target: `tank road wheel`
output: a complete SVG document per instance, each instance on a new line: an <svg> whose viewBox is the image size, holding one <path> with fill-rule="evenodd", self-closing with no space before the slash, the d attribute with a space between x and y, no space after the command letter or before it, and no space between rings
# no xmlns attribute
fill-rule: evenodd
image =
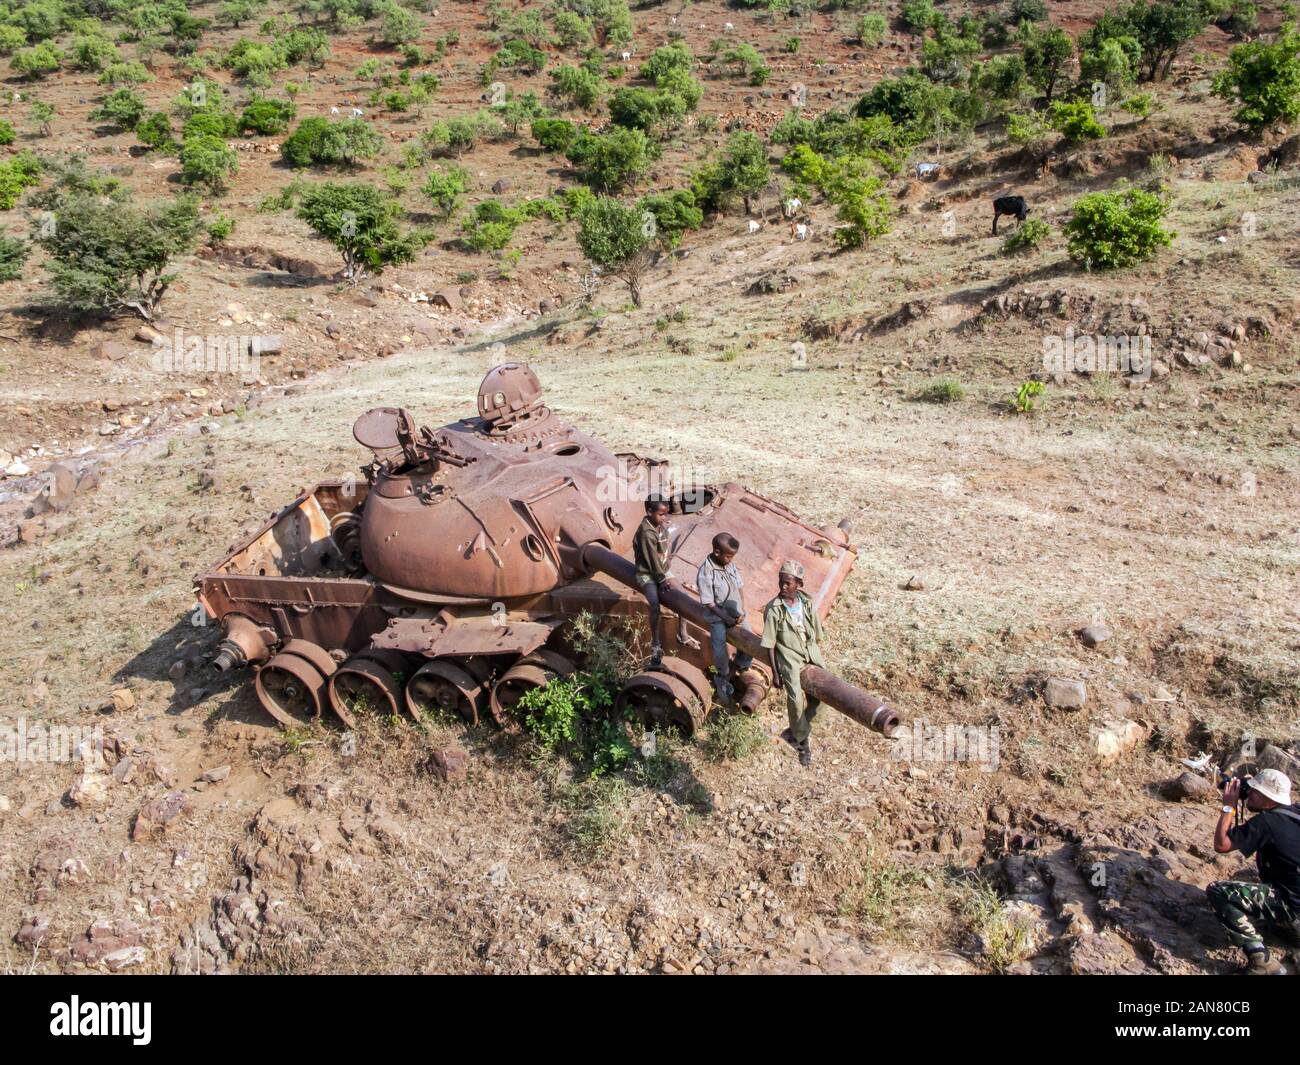
<svg viewBox="0 0 1300 1065"><path fill-rule="evenodd" d="M563 655L545 648L541 648L534 651L525 656L521 662L538 665L562 678L571 676L576 670L576 665L569 659Z"/></svg>
<svg viewBox="0 0 1300 1065"><path fill-rule="evenodd" d="M381 651L366 651L349 658L329 679L327 687L329 706L348 729L356 729L358 717L380 714L398 716L404 708L401 689L392 671L401 668L401 656Z"/></svg>
<svg viewBox="0 0 1300 1065"><path fill-rule="evenodd" d="M411 677L405 689L405 704L409 713L418 721L426 714L442 711L454 712L472 725L477 725L484 692L481 682L467 670L449 661L434 659L426 662Z"/></svg>
<svg viewBox="0 0 1300 1065"><path fill-rule="evenodd" d="M329 678L338 667L336 662L325 649L310 641L298 638L292 638L285 642L280 650L280 654L291 654L309 661L324 678Z"/></svg>
<svg viewBox="0 0 1300 1065"><path fill-rule="evenodd" d="M278 723L287 728L309 725L320 719L327 680L316 667L304 657L282 651L260 668L255 679L255 691L262 706Z"/></svg>
<svg viewBox="0 0 1300 1065"><path fill-rule="evenodd" d="M634 676L627 681L618 699L618 710L632 713L646 728L678 727L688 736L693 736L706 718L706 706L687 683L670 673L658 672L644 672Z"/></svg>
<svg viewBox="0 0 1300 1065"><path fill-rule="evenodd" d="M707 716L712 704L714 693L713 686L704 672L689 662L677 657L670 656L662 659L659 667L653 671L668 673L685 683L697 697Z"/></svg>
<svg viewBox="0 0 1300 1065"><path fill-rule="evenodd" d="M515 724L514 707L527 691L544 686L559 675L555 671L524 659L517 663L504 673L492 688L489 704L491 715L500 727L509 728Z"/></svg>

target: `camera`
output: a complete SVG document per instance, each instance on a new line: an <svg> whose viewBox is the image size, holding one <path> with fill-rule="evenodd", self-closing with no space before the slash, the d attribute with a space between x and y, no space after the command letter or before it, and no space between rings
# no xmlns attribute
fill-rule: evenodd
<svg viewBox="0 0 1300 1065"><path fill-rule="evenodd" d="M1250 793L1250 779L1245 770L1241 769L1226 773L1220 769L1217 773L1218 780L1217 785L1221 791L1233 778L1240 781L1239 801L1244 802Z"/></svg>

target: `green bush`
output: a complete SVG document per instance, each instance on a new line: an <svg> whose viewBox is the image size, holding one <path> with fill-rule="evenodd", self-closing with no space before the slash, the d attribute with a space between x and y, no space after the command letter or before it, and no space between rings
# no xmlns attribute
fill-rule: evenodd
<svg viewBox="0 0 1300 1065"><path fill-rule="evenodd" d="M1228 67L1217 75L1214 81L1215 94L1239 105L1234 117L1254 134L1277 122L1294 122L1300 115L1300 38L1292 24L1283 27L1273 44L1257 41L1234 47L1229 54Z"/></svg>
<svg viewBox="0 0 1300 1065"><path fill-rule="evenodd" d="M764 84L770 75L770 69L765 63L761 55L754 46L746 42L742 42L723 51L719 59L726 64L737 68L737 73L747 78L750 85L759 86Z"/></svg>
<svg viewBox="0 0 1300 1065"><path fill-rule="evenodd" d="M199 134L186 137L180 149L181 181L188 185L202 184L214 193L222 193L227 187L229 178L238 172L238 156L220 137L207 134Z"/></svg>
<svg viewBox="0 0 1300 1065"><path fill-rule="evenodd" d="M111 63L100 76L98 80L100 84L111 86L143 84L153 80L153 76L144 65L136 61Z"/></svg>
<svg viewBox="0 0 1300 1065"><path fill-rule="evenodd" d="M684 100L676 94L662 90L652 90L639 87L624 87L616 90L610 99L609 108L611 121L616 125L631 129L638 129L650 136L654 136L661 128L675 123L685 115L687 108Z"/></svg>
<svg viewBox="0 0 1300 1065"><path fill-rule="evenodd" d="M553 95L581 109L590 110L597 106L603 93L603 84L599 77L585 69L570 65L563 65L550 72L551 84L550 90Z"/></svg>
<svg viewBox="0 0 1300 1065"><path fill-rule="evenodd" d="M957 403L965 397L965 391L962 385L954 378L942 378L930 382L919 390L914 397L917 401L939 404Z"/></svg>
<svg viewBox="0 0 1300 1065"><path fill-rule="evenodd" d="M25 189L38 183L42 169L40 161L30 152L24 151L19 153L11 159L0 162L0 210L9 210L15 207L22 193Z"/></svg>
<svg viewBox="0 0 1300 1065"><path fill-rule="evenodd" d="M1027 219L1006 238L1001 246L1002 253L1008 255L1023 251L1035 250L1051 233L1051 225L1040 219Z"/></svg>
<svg viewBox="0 0 1300 1065"><path fill-rule="evenodd" d="M431 172L422 190L444 218L449 218L458 205L460 198L469 188L470 174L461 167L453 166L444 171L435 171Z"/></svg>
<svg viewBox="0 0 1300 1065"><path fill-rule="evenodd" d="M239 118L232 112L216 109L195 110L189 115L182 128L182 140L186 141L193 138L204 137L223 139L237 135L239 131Z"/></svg>
<svg viewBox="0 0 1300 1065"><path fill-rule="evenodd" d="M1120 105L1121 109L1139 118L1146 119L1153 109L1154 99L1152 93L1140 93L1126 98Z"/></svg>
<svg viewBox="0 0 1300 1065"><path fill-rule="evenodd" d="M882 181L879 177L856 174L844 174L835 177L826 187L827 200L837 207L837 219L844 224L835 230L834 239L842 249L859 248L873 238L888 232L892 217L892 208Z"/></svg>
<svg viewBox="0 0 1300 1065"><path fill-rule="evenodd" d="M634 182L648 171L652 155L651 143L640 130L616 128L604 134L594 134L582 129L566 153L566 157L583 171L584 180L595 188L604 191L613 191Z"/></svg>
<svg viewBox="0 0 1300 1065"><path fill-rule="evenodd" d="M222 59L221 65L239 77L255 84L268 84L271 75L288 67L288 61L283 49L274 44L260 42L245 38L233 45Z"/></svg>
<svg viewBox="0 0 1300 1065"><path fill-rule="evenodd" d="M887 20L883 14L876 12L860 16L856 26L856 34L859 41L864 47L873 48L878 47L884 39L888 30Z"/></svg>
<svg viewBox="0 0 1300 1065"><path fill-rule="evenodd" d="M285 131L297 112L292 102L260 98L255 98L247 104L238 121L239 132L251 132L264 135L278 134Z"/></svg>
<svg viewBox="0 0 1300 1065"><path fill-rule="evenodd" d="M378 133L364 119L352 118L334 122L321 117L312 117L303 120L295 131L281 143L281 153L286 162L296 168L333 165L355 165L358 161L376 156L383 144Z"/></svg>
<svg viewBox="0 0 1300 1065"><path fill-rule="evenodd" d="M14 142L16 138L16 132L11 123L6 120L0 119L0 145L8 145Z"/></svg>
<svg viewBox="0 0 1300 1065"><path fill-rule="evenodd" d="M102 100L100 107L91 113L92 119L100 119L111 122L126 130L134 130L146 113L145 99L137 92L130 88L120 88L111 93Z"/></svg>
<svg viewBox="0 0 1300 1065"><path fill-rule="evenodd" d="M507 246L516 228L525 220L521 210L509 207L497 200L490 199L477 204L463 225L464 234L463 241L468 248L475 251L499 251Z"/></svg>
<svg viewBox="0 0 1300 1065"><path fill-rule="evenodd" d="M26 45L28 40L26 32L20 26L6 25L0 25L0 55L12 55L14 51Z"/></svg>
<svg viewBox="0 0 1300 1065"><path fill-rule="evenodd" d="M422 28L422 21L418 14L391 2L383 8L382 20L375 34L375 41L390 46L399 46L416 40L420 35Z"/></svg>
<svg viewBox="0 0 1300 1065"><path fill-rule="evenodd" d="M24 268L30 249L29 245L24 241L4 235L0 235L0 283L15 280L23 276Z"/></svg>
<svg viewBox="0 0 1300 1065"><path fill-rule="evenodd" d="M172 148L175 144L170 117L164 112L159 111L152 114L138 122L135 127L135 133L140 142L150 149L159 150Z"/></svg>
<svg viewBox="0 0 1300 1065"><path fill-rule="evenodd" d="M214 246L224 243L231 235L236 225L235 220L225 215L217 215L208 224L206 228L210 243Z"/></svg>
<svg viewBox="0 0 1300 1065"><path fill-rule="evenodd" d="M105 37L97 35L82 35L74 38L71 45L71 52L73 64L77 69L85 71L100 71L109 64L120 60L117 48Z"/></svg>
<svg viewBox="0 0 1300 1065"><path fill-rule="evenodd" d="M1097 192L1083 196L1074 206L1071 219L1065 226L1071 257L1090 268L1115 268L1128 266L1151 259L1161 247L1169 245L1175 234L1165 230L1161 223L1168 207L1159 197L1139 189L1129 189L1121 192Z"/></svg>
<svg viewBox="0 0 1300 1065"><path fill-rule="evenodd" d="M36 80L59 69L62 56L61 51L49 42L42 42L36 45L14 52L11 61L11 68L16 75L29 79Z"/></svg>
<svg viewBox="0 0 1300 1065"><path fill-rule="evenodd" d="M710 721L704 740L705 757L714 762L736 761L746 758L767 746L767 736L757 718L741 713L715 714Z"/></svg>
<svg viewBox="0 0 1300 1065"><path fill-rule="evenodd" d="M641 200L640 205L643 212L648 212L655 218L655 237L664 248L675 248L686 231L700 229L704 221L704 213L697 203L694 192L688 188L666 192L658 192L648 195Z"/></svg>
<svg viewBox="0 0 1300 1065"><path fill-rule="evenodd" d="M1051 127L1061 133L1071 144L1090 139L1098 139L1104 137L1107 131L1096 119L1091 103L1086 100L1073 100L1068 102L1056 101L1052 104Z"/></svg>
<svg viewBox="0 0 1300 1065"><path fill-rule="evenodd" d="M567 152L578 135L578 127L568 120L551 118L540 118L533 121L531 128L533 137L545 150L557 152Z"/></svg>

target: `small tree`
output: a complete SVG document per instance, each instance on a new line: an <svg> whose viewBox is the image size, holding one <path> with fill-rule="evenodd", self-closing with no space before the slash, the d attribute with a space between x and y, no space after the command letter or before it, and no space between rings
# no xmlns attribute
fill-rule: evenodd
<svg viewBox="0 0 1300 1065"><path fill-rule="evenodd" d="M633 303L637 308L642 306L641 280L651 264L650 245L655 233L655 226L647 220L648 212L624 205L614 198L601 196L580 211L577 241L584 255L597 271L621 278L628 285Z"/></svg>
<svg viewBox="0 0 1300 1065"><path fill-rule="evenodd" d="M1216 76L1213 89L1217 95L1239 103L1234 117L1256 135L1276 121L1291 122L1300 116L1300 38L1293 25L1285 25L1274 43L1254 42L1234 47L1230 53L1228 67Z"/></svg>
<svg viewBox="0 0 1300 1065"><path fill-rule="evenodd" d="M136 208L120 187L107 197L88 190L75 190L56 196L52 225L46 216L33 217L33 241L48 254L44 264L50 280L49 301L55 311L112 316L132 312L151 322L176 273L168 272L175 259L193 249L199 227L197 203L189 195Z"/></svg>
<svg viewBox="0 0 1300 1065"><path fill-rule="evenodd" d="M765 143L757 135L746 131L739 131L732 134L728 141L720 162L721 171L728 193L742 197L746 214L750 212L751 197L767 186L771 179Z"/></svg>
<svg viewBox="0 0 1300 1065"><path fill-rule="evenodd" d="M344 276L354 284L370 272L379 273L389 264L411 262L425 241L423 234L403 234L397 225L403 210L397 199L371 186L359 183L321 183L305 192L297 213L319 235L328 240L343 254Z"/></svg>
<svg viewBox="0 0 1300 1065"><path fill-rule="evenodd" d="M1058 26L1049 29L1033 32L1024 45L1023 54L1027 76L1033 85L1043 92L1047 102L1051 102L1055 87L1064 74L1074 53L1074 46L1068 34Z"/></svg>
<svg viewBox="0 0 1300 1065"><path fill-rule="evenodd" d="M1129 266L1152 258L1160 247L1169 245L1174 235L1160 225L1168 207L1159 197L1140 189L1129 189L1121 192L1097 192L1083 196L1074 206L1072 216L1065 228L1071 257L1087 267L1115 268Z"/></svg>
<svg viewBox="0 0 1300 1065"><path fill-rule="evenodd" d="M1141 45L1145 80L1158 80L1167 76L1182 46L1205 30L1213 11L1213 5L1201 0L1173 0L1153 3L1146 0L1138 0L1125 8L1122 16Z"/></svg>
<svg viewBox="0 0 1300 1065"><path fill-rule="evenodd" d="M593 134L584 130L580 132L566 154L567 159L583 169L585 181L597 189L608 193L631 183L646 173L649 168L652 152L651 144L640 130L616 127L603 134Z"/></svg>
<svg viewBox="0 0 1300 1065"><path fill-rule="evenodd" d="M468 190L470 174L463 167L453 166L444 171L435 171L431 172L422 190L429 198L444 219L449 218L456 209L464 193Z"/></svg>
<svg viewBox="0 0 1300 1065"><path fill-rule="evenodd" d="M56 114L55 110L48 104L40 100L31 100L30 113L33 121L37 123L38 130L41 136L46 137L51 136L51 123Z"/></svg>

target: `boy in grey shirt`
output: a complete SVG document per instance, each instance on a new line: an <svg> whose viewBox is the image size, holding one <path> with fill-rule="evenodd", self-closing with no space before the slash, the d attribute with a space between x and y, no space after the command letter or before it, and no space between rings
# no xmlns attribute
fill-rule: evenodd
<svg viewBox="0 0 1300 1065"><path fill-rule="evenodd" d="M720 533L713 538L711 555L707 556L697 571L697 585L700 602L710 614L710 643L715 673L714 683L720 703L731 704L734 698L734 688L730 682L726 630L739 623L745 615L742 579L734 563L740 544L730 533ZM737 671L744 671L752 662L751 656L738 651L735 661Z"/></svg>

